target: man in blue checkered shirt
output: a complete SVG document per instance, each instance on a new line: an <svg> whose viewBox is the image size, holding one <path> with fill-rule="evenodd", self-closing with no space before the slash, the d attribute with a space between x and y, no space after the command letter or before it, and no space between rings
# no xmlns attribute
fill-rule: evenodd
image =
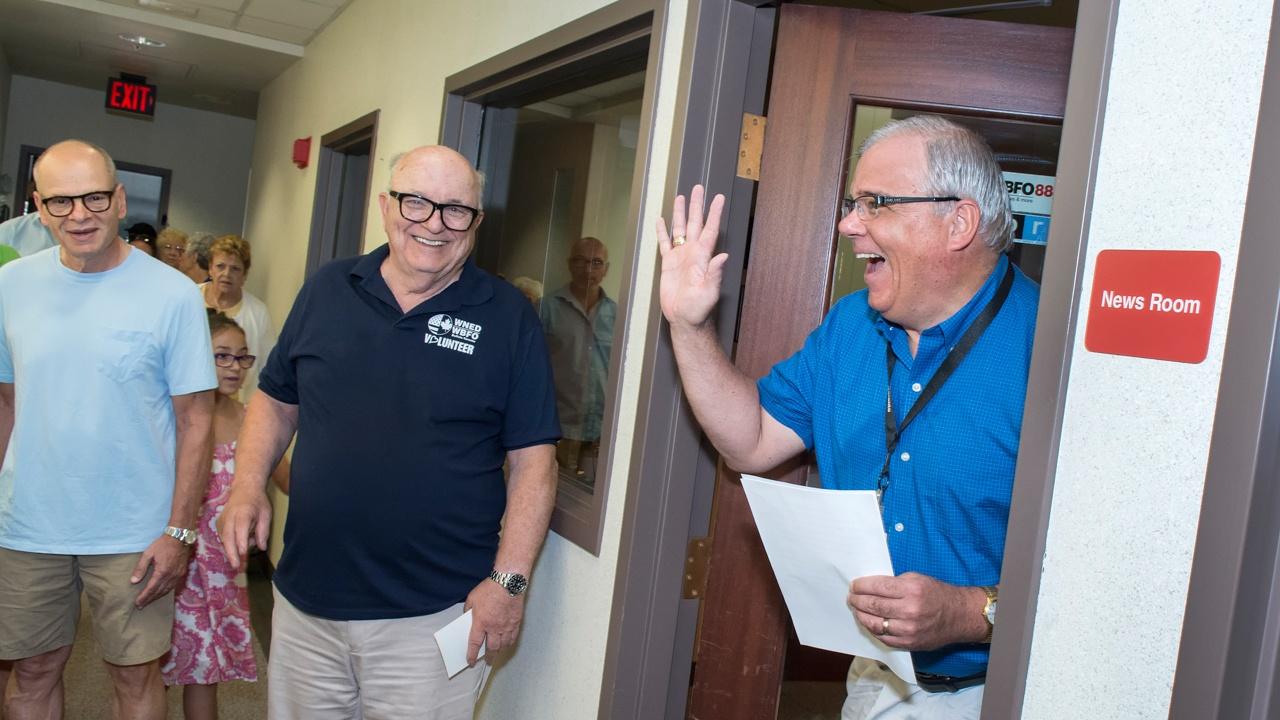
<svg viewBox="0 0 1280 720"><path fill-rule="evenodd" d="M995 611L1039 289L1005 257L1014 229L1005 186L991 149L974 132L935 116L916 116L881 127L864 143L838 228L865 262L866 289L840 300L799 351L756 382L739 372L721 350L708 317L718 299L724 254L713 254L724 197L714 198L703 222L703 188L694 187L687 212L683 196L676 200L670 233L658 223L662 257L661 298L685 392L704 430L731 468L760 473L807 449L814 449L825 488L879 490L884 526L896 576L854 578L846 598L857 619L887 645L912 651L918 682L906 683L873 661L856 658L850 670L843 718L978 718Z"/></svg>

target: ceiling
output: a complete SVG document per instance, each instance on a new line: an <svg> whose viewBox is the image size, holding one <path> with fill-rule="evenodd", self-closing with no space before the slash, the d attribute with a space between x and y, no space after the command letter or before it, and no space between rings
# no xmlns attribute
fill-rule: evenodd
<svg viewBox="0 0 1280 720"><path fill-rule="evenodd" d="M157 96L161 102L253 118L256 113L259 91L303 55L305 45L335 18L353 0L0 0L0 46L15 74L105 90L107 78L123 72L144 76L157 87ZM146 47L119 36L142 36L165 43L165 47Z"/></svg>

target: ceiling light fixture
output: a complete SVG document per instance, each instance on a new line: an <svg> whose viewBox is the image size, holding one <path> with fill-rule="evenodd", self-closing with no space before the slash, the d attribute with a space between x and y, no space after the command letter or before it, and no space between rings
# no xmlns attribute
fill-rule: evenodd
<svg viewBox="0 0 1280 720"><path fill-rule="evenodd" d="M118 36L120 39L133 45L136 49L141 47L154 48L164 48L167 44L163 41L141 35L135 35L119 34Z"/></svg>

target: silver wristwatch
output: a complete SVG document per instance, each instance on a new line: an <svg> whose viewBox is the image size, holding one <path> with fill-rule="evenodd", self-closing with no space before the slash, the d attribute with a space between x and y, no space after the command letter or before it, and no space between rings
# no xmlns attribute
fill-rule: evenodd
<svg viewBox="0 0 1280 720"><path fill-rule="evenodd" d="M196 531L191 529L179 528L172 526L167 526L163 529L162 533L179 541L189 547L195 544L198 535Z"/></svg>
<svg viewBox="0 0 1280 720"><path fill-rule="evenodd" d="M511 597L515 597L525 592L528 586L528 579L523 575L516 573L506 573L495 570L490 573L489 578L505 588Z"/></svg>

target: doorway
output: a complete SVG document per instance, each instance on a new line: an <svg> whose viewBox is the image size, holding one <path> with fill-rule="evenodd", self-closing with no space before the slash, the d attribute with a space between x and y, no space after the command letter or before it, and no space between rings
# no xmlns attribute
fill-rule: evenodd
<svg viewBox="0 0 1280 720"><path fill-rule="evenodd" d="M361 254L371 180L371 160L375 155L379 111L376 110L321 137L317 173L317 181L310 240L304 277L308 277L321 266L332 260Z"/></svg>
<svg viewBox="0 0 1280 720"><path fill-rule="evenodd" d="M856 289L841 285L849 267L841 261L836 230L840 201L856 158L854 150L875 123L921 112L944 113L985 135L1001 156L1006 173L1053 178L1057 156L1057 135L1063 116L1073 37L1071 29L787 4L780 8L762 173L757 195L735 362L748 376L757 377L798 348L825 313L833 296ZM776 718L784 675L794 679L798 668L813 666L808 649L787 653L787 616L736 475L722 468L717 479L710 571L703 603L688 716L704 718ZM1031 242L1019 245L1013 257L1035 278L1043 271L1043 250ZM776 469L772 478L802 484L813 473L799 460ZM1001 48L999 55L976 53L974 48ZM846 658L837 658L819 666L847 665ZM1026 241L1038 238L1025 226Z"/></svg>

